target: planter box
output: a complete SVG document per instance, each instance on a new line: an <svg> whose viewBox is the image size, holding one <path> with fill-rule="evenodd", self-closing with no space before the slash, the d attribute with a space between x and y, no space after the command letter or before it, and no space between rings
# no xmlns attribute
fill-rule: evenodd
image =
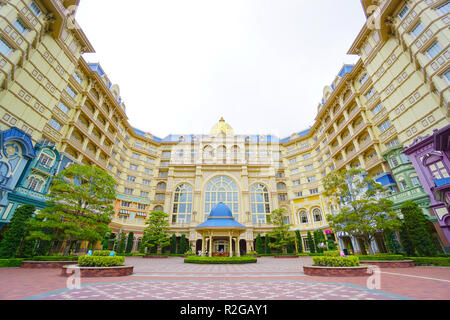
<svg viewBox="0 0 450 320"><path fill-rule="evenodd" d="M304 274L312 276L340 277L352 277L371 276L367 273L368 269L368 265L362 265L355 267L337 267L315 266L303 266L303 270Z"/></svg>
<svg viewBox="0 0 450 320"><path fill-rule="evenodd" d="M164 255L146 255L141 257L145 258L168 258L168 256Z"/></svg>
<svg viewBox="0 0 450 320"><path fill-rule="evenodd" d="M123 266L109 267L80 267L77 265L68 265L62 267L61 275L67 277L72 275L75 273L75 269L80 269L80 277L115 277L128 276L133 274L134 266L127 265Z"/></svg>
<svg viewBox="0 0 450 320"><path fill-rule="evenodd" d="M21 267L22 268L41 269L48 268L53 269L57 269L61 268L66 265L70 265L76 263L76 261L23 261Z"/></svg>
<svg viewBox="0 0 450 320"><path fill-rule="evenodd" d="M297 255L275 255L274 258L299 258L299 256Z"/></svg>
<svg viewBox="0 0 450 320"><path fill-rule="evenodd" d="M413 260L393 260L387 261L367 260L362 260L359 262L365 265L374 265L379 267L380 268L407 268L414 267L415 265Z"/></svg>

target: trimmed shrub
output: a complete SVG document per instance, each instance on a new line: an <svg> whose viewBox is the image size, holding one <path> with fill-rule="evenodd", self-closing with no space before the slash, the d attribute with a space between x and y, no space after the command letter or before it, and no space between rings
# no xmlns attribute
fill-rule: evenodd
<svg viewBox="0 0 450 320"><path fill-rule="evenodd" d="M363 260L380 261L392 261L405 260L405 257L402 255L381 254L380 254L375 254L377 255L358 255L359 260Z"/></svg>
<svg viewBox="0 0 450 320"><path fill-rule="evenodd" d="M307 236L307 240L309 245L310 251L311 253L315 253L316 252L315 247L315 245L311 234L310 231L308 231Z"/></svg>
<svg viewBox="0 0 450 320"><path fill-rule="evenodd" d="M270 238L267 234L265 237L265 253L267 254L271 254L272 252L272 250L269 245L270 243Z"/></svg>
<svg viewBox="0 0 450 320"><path fill-rule="evenodd" d="M187 249L186 240L187 242L186 237L183 233L180 239L180 244L178 250L180 250L176 253L180 254L184 254L186 251Z"/></svg>
<svg viewBox="0 0 450 320"><path fill-rule="evenodd" d="M78 256L36 256L32 258L32 261L76 261L78 260Z"/></svg>
<svg viewBox="0 0 450 320"><path fill-rule="evenodd" d="M123 231L120 235L120 237L119 244L117 249L117 253L124 253L125 251L126 239L126 235Z"/></svg>
<svg viewBox="0 0 450 320"><path fill-rule="evenodd" d="M104 267L121 266L123 265L125 261L125 257L121 256L90 256L86 255L84 256L80 256L78 259L78 265L82 267Z"/></svg>
<svg viewBox="0 0 450 320"><path fill-rule="evenodd" d="M110 256L110 253L114 251L106 250L96 250L98 251L93 251L92 254L94 256Z"/></svg>
<svg viewBox="0 0 450 320"><path fill-rule="evenodd" d="M257 262L257 258L249 256L237 257L205 257L195 256L191 256L184 259L184 263L208 264L236 264L255 263Z"/></svg>
<svg viewBox="0 0 450 320"><path fill-rule="evenodd" d="M415 265L418 266L439 266L450 267L450 258L442 257L409 257L405 259L412 260L413 260Z"/></svg>
<svg viewBox="0 0 450 320"><path fill-rule="evenodd" d="M301 256L324 256L324 253L299 253L296 255Z"/></svg>
<svg viewBox="0 0 450 320"><path fill-rule="evenodd" d="M299 230L296 230L295 233L296 241L295 239L297 246L297 253L301 253L303 252L303 248L301 234Z"/></svg>
<svg viewBox="0 0 450 320"><path fill-rule="evenodd" d="M177 239L175 234L173 234L170 241L170 252L171 254L175 254L177 250Z"/></svg>
<svg viewBox="0 0 450 320"><path fill-rule="evenodd" d="M255 246L256 250L256 253L260 254L264 253L263 245L261 237L259 233L258 234L256 238L256 242Z"/></svg>
<svg viewBox="0 0 450 320"><path fill-rule="evenodd" d="M24 259L0 259L0 268L6 268L17 267L21 267L22 263Z"/></svg>
<svg viewBox="0 0 450 320"><path fill-rule="evenodd" d="M317 256L313 258L314 267L315 266L340 267L352 267L359 266L359 258L355 256L339 257L321 256Z"/></svg>
<svg viewBox="0 0 450 320"><path fill-rule="evenodd" d="M128 237L126 247L125 253L131 253L131 252L133 248L134 237L134 233L132 232L131 231L128 235Z"/></svg>
<svg viewBox="0 0 450 320"><path fill-rule="evenodd" d="M333 251L326 251L322 254L325 256L330 257L339 257L340 255L340 251L335 250Z"/></svg>

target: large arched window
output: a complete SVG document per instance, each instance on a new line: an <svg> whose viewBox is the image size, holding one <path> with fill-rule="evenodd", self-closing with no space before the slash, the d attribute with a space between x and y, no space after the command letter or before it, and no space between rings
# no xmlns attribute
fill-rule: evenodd
<svg viewBox="0 0 450 320"><path fill-rule="evenodd" d="M209 214L212 209L216 205L220 202L222 202L229 207L233 214L236 220L239 220L238 211L239 213L238 191L237 187L234 181L227 177L223 176L218 177L214 178L207 184L205 192L205 205L204 209L205 219Z"/></svg>
<svg viewBox="0 0 450 320"><path fill-rule="evenodd" d="M313 208L312 214L315 222L319 222L322 221L322 214L320 209L319 208L315 208L314 210Z"/></svg>
<svg viewBox="0 0 450 320"><path fill-rule="evenodd" d="M304 224L308 223L308 216L306 210L301 210L300 212L299 210L298 217L299 215L299 220L300 224Z"/></svg>
<svg viewBox="0 0 450 320"><path fill-rule="evenodd" d="M251 202L252 220L253 223L267 223L266 215L270 214L269 194L267 189L268 188L261 184L255 184L251 189L251 195L250 200Z"/></svg>
<svg viewBox="0 0 450 320"><path fill-rule="evenodd" d="M174 197L173 210L172 223L191 223L192 205L192 200L193 194L191 185L186 184L180 184L175 190Z"/></svg>

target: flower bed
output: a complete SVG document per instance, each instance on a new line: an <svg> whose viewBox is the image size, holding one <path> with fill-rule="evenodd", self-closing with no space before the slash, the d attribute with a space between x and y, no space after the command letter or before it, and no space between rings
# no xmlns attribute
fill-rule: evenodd
<svg viewBox="0 0 450 320"><path fill-rule="evenodd" d="M364 265L360 265L358 257L354 256L337 256L338 252L331 252L324 256L319 256L313 257L313 261L314 265L310 266L303 266L303 271L306 275L315 276L343 277L347 277L368 276L367 272L368 266Z"/></svg>
<svg viewBox="0 0 450 320"><path fill-rule="evenodd" d="M87 255L83 256L78 257L78 266L83 267L110 267L121 266L123 265L125 261L125 257L121 256L92 256Z"/></svg>
<svg viewBox="0 0 450 320"><path fill-rule="evenodd" d="M191 256L184 259L184 263L207 264L239 264L256 263L257 259L256 258L251 256L235 257L205 257L195 256Z"/></svg>
<svg viewBox="0 0 450 320"><path fill-rule="evenodd" d="M134 267L125 265L120 266L106 267L81 267L77 265L67 265L62 267L61 276L70 276L79 271L79 275L82 277L113 277L128 276L133 274Z"/></svg>

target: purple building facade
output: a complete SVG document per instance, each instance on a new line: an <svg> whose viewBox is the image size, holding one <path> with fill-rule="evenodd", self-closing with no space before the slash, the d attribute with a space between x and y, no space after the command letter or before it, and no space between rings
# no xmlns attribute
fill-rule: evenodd
<svg viewBox="0 0 450 320"><path fill-rule="evenodd" d="M450 125L438 130L434 130L433 134L415 139L412 145L405 148L403 152L409 157L419 177L420 181L426 192L430 195L431 205L431 209L438 220L441 229L446 238L447 242L450 242L450 158Z"/></svg>

